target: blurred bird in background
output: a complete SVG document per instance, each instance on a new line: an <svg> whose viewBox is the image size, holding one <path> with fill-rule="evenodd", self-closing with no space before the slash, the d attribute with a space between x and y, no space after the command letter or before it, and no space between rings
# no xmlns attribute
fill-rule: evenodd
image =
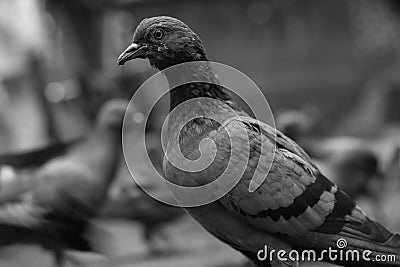
<svg viewBox="0 0 400 267"><path fill-rule="evenodd" d="M123 219L137 223L141 225L143 229L143 239L148 248L150 253L155 255L162 254L164 250L169 252L173 250L169 236L165 232L163 228L167 225L174 222L186 214L183 209L166 204L159 201L150 196L132 181L119 185L110 192L107 203L106 203L101 212L102 217L110 219ZM157 189L156 187L148 186L146 190L154 193ZM162 238L164 242L164 248L157 242L157 237Z"/></svg>
<svg viewBox="0 0 400 267"><path fill-rule="evenodd" d="M36 181L32 178L31 173L33 172L42 165L54 158L58 157L64 154L75 144L81 141L81 137L68 142L53 143L47 146L35 149L4 154L0 154L0 203L7 202L14 199L18 199L20 195L35 185Z"/></svg>
<svg viewBox="0 0 400 267"><path fill-rule="evenodd" d="M31 150L12 153L2 154L0 156L0 166L4 165L16 168L24 168L37 167L43 164L49 160L55 157L59 156L63 154L68 150L70 146L77 142L79 140L73 140L73 141L62 143L64 142L50 144L48 146Z"/></svg>
<svg viewBox="0 0 400 267"><path fill-rule="evenodd" d="M303 138L308 135L312 126L312 122L310 120L310 116L304 112L297 110L286 111L282 112L277 115L275 123L276 123L276 128L278 129L288 137L297 142L301 143Z"/></svg>
<svg viewBox="0 0 400 267"><path fill-rule="evenodd" d="M224 169L225 165L230 158L230 148L225 147L227 142L232 145L244 143L244 137L236 130L242 126L246 129L250 144L250 163L249 170L232 190L219 200L206 205L188 209L189 213L216 237L247 256L258 266L271 266L271 262L258 259L257 253L265 244L275 249L313 249L319 251L334 246L339 238L345 238L349 248L362 251L368 249L372 251L372 255L393 254L400 261L400 235L392 233L378 223L368 218L352 199L324 176L310 158L295 142L266 124L251 118L232 102L228 93L218 82L211 70L204 68L201 73L217 83L207 84L183 85L174 89L171 93L171 110L185 100L202 96L220 100L237 112L213 106L213 114L218 114L224 121L224 127L212 120L205 118L197 118L184 126L178 136L182 137L179 144L184 153L190 158L198 158L198 150L193 149L204 138L211 138L217 147L216 160L203 172L189 173L176 168L167 161L164 162L164 175L170 181L180 185L202 185L218 177L218 170ZM121 55L118 60L120 65L134 58L148 58L152 66L161 70L180 63L191 61L206 61L207 57L200 38L184 23L174 18L161 16L149 18L142 21L135 30L132 43ZM254 168L262 156L267 161L259 162L263 166L272 161L272 166L266 178L253 193L248 191ZM323 259L350 266L397 266L396 262L357 262ZM260 155L260 145L270 147L275 139L274 154L264 150L265 155ZM180 115L170 119L179 124L179 120L185 121L185 113L180 111ZM240 155L231 155L237 160L241 160ZM230 134L230 143L226 132L228 127ZM233 118L238 114L242 115L240 119ZM237 133L232 138L231 133ZM177 130L172 127L169 131Z"/></svg>
<svg viewBox="0 0 400 267"><path fill-rule="evenodd" d="M338 153L334 154L330 160L333 170L332 179L339 187L353 198L357 199L363 196L374 196L375 199L382 191L384 183L384 175L376 154L371 150L361 146L360 148L348 149Z"/></svg>
<svg viewBox="0 0 400 267"><path fill-rule="evenodd" d="M64 250L91 251L101 252L103 246L101 237L91 222L105 201L110 184L115 176L120 157L121 149L122 123L128 103L124 100L111 100L103 105L97 117L96 125L92 132L83 140L71 146L65 154L49 161L35 171L31 175L35 183L31 189L21 197L20 201L2 205L0 209L0 246L7 246L18 243L32 243L37 244L53 253L56 264L60 266L64 263L65 255ZM97 234L94 236L90 236L92 232Z"/></svg>
<svg viewBox="0 0 400 267"><path fill-rule="evenodd" d="M356 200L358 203L369 216L374 219L378 219L382 223L386 223L387 219L383 212L383 205L384 196L382 193L385 189L387 178L383 172L382 165L376 153L370 149L363 146L359 147L356 147L344 149L340 152L337 152L330 156L321 167L322 172L331 177L332 181L337 184L339 188L345 192L351 197Z"/></svg>

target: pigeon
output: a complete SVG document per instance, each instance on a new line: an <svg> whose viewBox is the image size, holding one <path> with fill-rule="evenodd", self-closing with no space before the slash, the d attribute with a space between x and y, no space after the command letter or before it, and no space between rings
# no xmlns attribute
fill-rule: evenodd
<svg viewBox="0 0 400 267"><path fill-rule="evenodd" d="M117 219L123 219L141 224L143 228L143 238L151 254L158 254L162 253L162 248L158 247L155 238L157 236L165 239L166 243L170 244L169 236L163 231L163 226L174 222L186 214L183 209L162 203L148 195L141 187L137 186L134 182L130 181L129 183L120 184L113 190L108 199L101 212L101 216L105 218ZM146 191L154 191L158 189L153 186L147 186Z"/></svg>
<svg viewBox="0 0 400 267"><path fill-rule="evenodd" d="M24 196L20 201L0 206L0 246L6 246L19 243L26 244L36 244L53 253L56 265L61 266L66 260L65 250L88 251L97 252L99 244L92 245L86 234L93 232L91 221L96 215L106 199L108 188L114 177L120 160L123 117L128 105L128 101L113 99L104 104L97 117L96 125L86 138L69 149L65 155L52 159L36 170L32 175L36 183Z"/></svg>
<svg viewBox="0 0 400 267"><path fill-rule="evenodd" d="M186 158L193 160L200 156L198 148L201 140L207 138L213 141L214 146L203 149L217 149L214 161L205 169L194 173L175 167L168 159L164 159L163 170L165 178L174 184L188 186L200 186L213 181L220 175L230 158L233 162L247 164L244 174L236 174L240 179L234 188L217 200L205 205L187 208L188 212L207 230L219 239L245 255L258 266L271 266L271 259L260 257L260 250L265 246L285 252L310 249L319 252L332 248L339 248L338 242L345 238L346 246L339 246L347 251L371 251L371 258L379 254L393 255L400 261L400 235L392 233L379 223L370 219L347 194L342 191L323 174L299 145L269 125L251 117L233 102L227 89L220 85L214 72L204 62L199 73L214 83L187 83L170 90L170 111L185 101L201 97L208 99L204 106L202 116L191 120L180 129L175 126L187 120L193 111L187 108L176 113L170 112L167 134L171 136L179 136L179 146ZM130 60L138 58L148 59L151 65L162 71L177 64L195 61L207 61L207 55L199 36L184 23L176 18L164 16L143 19L135 30L132 43L128 47L118 58L118 64L122 65ZM377 262L362 258L358 261L348 261L326 256L321 259L346 266L399 266L396 262ZM249 190L252 177L258 162L258 169L264 170L266 177L254 191ZM241 147L247 142L248 155L237 153L230 153L235 145ZM279 262L288 265L297 266L299 262L295 258L292 262ZM176 81L165 71L168 82ZM222 123L210 118L211 114L218 117ZM237 178L232 170L232 179Z"/></svg>

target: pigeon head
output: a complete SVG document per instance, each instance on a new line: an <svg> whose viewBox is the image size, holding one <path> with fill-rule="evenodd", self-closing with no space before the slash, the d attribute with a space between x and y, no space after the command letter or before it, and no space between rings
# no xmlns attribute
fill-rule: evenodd
<svg viewBox="0 0 400 267"><path fill-rule="evenodd" d="M97 120L98 127L99 126L104 128L113 129L121 129L126 111L128 107L129 103L127 100L119 99L114 99L107 101L101 108Z"/></svg>
<svg viewBox="0 0 400 267"><path fill-rule="evenodd" d="M205 50L200 39L186 24L179 20L171 17L162 16L143 19L140 23L135 31L131 45L122 53L118 59L118 64L122 65L128 61L136 58L149 59L151 65L161 70L180 63L194 61L202 61L207 60Z"/></svg>

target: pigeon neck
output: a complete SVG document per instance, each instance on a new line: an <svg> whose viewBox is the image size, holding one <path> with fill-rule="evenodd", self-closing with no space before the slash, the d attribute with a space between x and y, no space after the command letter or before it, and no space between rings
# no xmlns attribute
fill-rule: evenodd
<svg viewBox="0 0 400 267"><path fill-rule="evenodd" d="M231 98L227 92L225 92L225 89L220 86L215 85L211 85L207 83L192 83L190 84L186 84L173 89L170 92L170 110L173 110L177 106L182 103L188 100L200 97L206 97L223 101L225 102L231 100Z"/></svg>
<svg viewBox="0 0 400 267"><path fill-rule="evenodd" d="M190 67L179 68L179 71L166 71L165 74L171 87L170 96L170 111L180 104L188 100L201 97L206 97L219 100L231 105L231 97L227 90L223 87L213 71L205 62L205 61L195 65L189 65ZM178 84L183 84L175 87Z"/></svg>

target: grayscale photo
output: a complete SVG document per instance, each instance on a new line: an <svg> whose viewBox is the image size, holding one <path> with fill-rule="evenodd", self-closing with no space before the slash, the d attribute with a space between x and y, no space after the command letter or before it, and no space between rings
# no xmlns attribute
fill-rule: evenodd
<svg viewBox="0 0 400 267"><path fill-rule="evenodd" d="M0 267L382 267L400 267L400 1L396 0L128 0L0 0Z"/></svg>

